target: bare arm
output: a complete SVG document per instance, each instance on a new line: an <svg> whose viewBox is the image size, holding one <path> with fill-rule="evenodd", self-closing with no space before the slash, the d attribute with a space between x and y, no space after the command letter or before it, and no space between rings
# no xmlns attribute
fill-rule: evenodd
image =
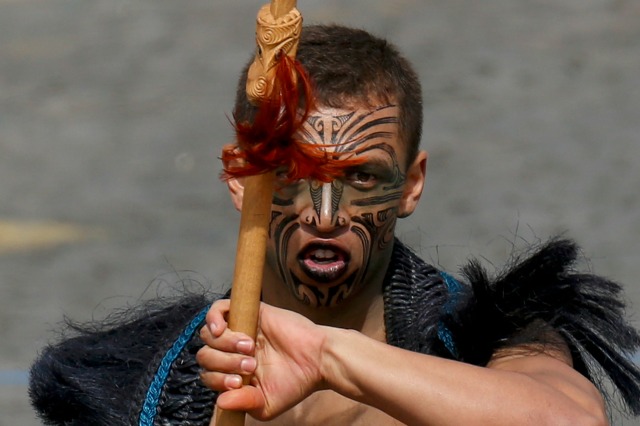
<svg viewBox="0 0 640 426"><path fill-rule="evenodd" d="M294 313L263 305L261 309L261 324L254 358L250 356L253 352L253 343L245 336L227 330L223 315L227 308L224 302L217 302L208 318L208 324L215 324L213 332L208 328L203 329L202 335L207 345L198 355L198 360L204 369L203 381L215 390L231 390L220 395L218 405L226 409L244 409L258 419L272 418L301 401L316 390L331 389L349 398L375 407L408 424L433 425L515 425L540 424L601 425L607 423L602 397L590 382L574 370L563 353L525 353L515 351L493 359L486 368L407 351L373 340L355 331L319 326ZM238 389L237 375L255 371L254 385ZM242 360L246 360L244 370L240 367Z"/></svg>
<svg viewBox="0 0 640 426"><path fill-rule="evenodd" d="M445 359L410 352L375 341L353 331L331 329L323 353L323 374L330 388L348 397L373 406L408 424L459 425L528 425L578 425L607 424L602 398L591 383L560 359L545 353L515 355L493 360L487 369Z"/></svg>

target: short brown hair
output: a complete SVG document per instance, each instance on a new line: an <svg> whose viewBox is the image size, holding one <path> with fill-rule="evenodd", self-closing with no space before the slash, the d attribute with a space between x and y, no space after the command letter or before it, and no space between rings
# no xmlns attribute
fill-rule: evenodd
<svg viewBox="0 0 640 426"><path fill-rule="evenodd" d="M350 103L368 106L378 102L395 103L399 106L399 130L401 138L407 148L407 166L413 161L418 151L421 138L422 124L422 103L421 86L416 73L411 65L392 44L363 30L334 25L313 25L304 27L296 57L304 67L312 81L316 102L320 105L336 108L343 108ZM234 117L238 120L251 120L256 110L247 100L245 89L248 68L253 59L244 68L240 77L234 109Z"/></svg>

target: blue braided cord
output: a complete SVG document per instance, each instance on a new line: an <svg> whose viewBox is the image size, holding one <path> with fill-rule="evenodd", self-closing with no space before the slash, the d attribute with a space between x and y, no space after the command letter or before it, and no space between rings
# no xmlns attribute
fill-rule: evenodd
<svg viewBox="0 0 640 426"><path fill-rule="evenodd" d="M444 281L448 291L449 297L444 307L445 313L450 314L456 304L458 299L458 295L462 293L463 287L454 277L443 271L439 271L440 274ZM438 336L445 346L454 357L458 359L458 351L449 328L441 321L438 326Z"/></svg>
<svg viewBox="0 0 640 426"><path fill-rule="evenodd" d="M160 363L159 367L148 389L144 403L141 411L139 423L140 426L152 426L154 422L157 411L157 407L161 392L170 370L171 366L194 334L199 325L204 319L209 309L209 305L200 311L183 331L164 356Z"/></svg>
<svg viewBox="0 0 640 426"><path fill-rule="evenodd" d="M444 280L447 288L451 294L452 292L455 300L457 294L461 293L463 288L462 284L459 283L454 277L447 273L443 271L439 271L439 273Z"/></svg>

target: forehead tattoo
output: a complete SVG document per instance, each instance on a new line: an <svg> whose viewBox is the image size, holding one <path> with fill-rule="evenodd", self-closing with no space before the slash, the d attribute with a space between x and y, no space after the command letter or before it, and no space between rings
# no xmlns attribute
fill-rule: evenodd
<svg viewBox="0 0 640 426"><path fill-rule="evenodd" d="M388 139L394 137L391 132L379 128L386 124L398 124L397 109L396 105L386 105L364 113L351 112L340 115L312 115L307 119L307 123L300 132L307 143L330 145L338 152L351 152L356 151L363 144L375 138Z"/></svg>

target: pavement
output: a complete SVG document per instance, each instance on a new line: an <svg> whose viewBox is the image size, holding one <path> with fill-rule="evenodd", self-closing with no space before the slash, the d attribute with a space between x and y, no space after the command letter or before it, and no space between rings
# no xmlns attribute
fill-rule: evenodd
<svg viewBox="0 0 640 426"><path fill-rule="evenodd" d="M238 216L229 203L225 187L218 179L220 147L233 139L229 122L236 75L253 50L254 17L262 2L251 0L0 0L0 357L0 425L39 425L28 404L25 373L40 349L52 339L64 314L81 321L104 317L109 311L184 285L228 286L231 278ZM473 255L498 268L517 249L561 233L580 242L589 269L625 284L631 319L640 326L640 238L640 3L636 0L448 0L362 0L313 2L301 0L299 6L307 23L334 22L365 28L394 42L413 61L423 81L425 120L423 145L430 153L427 185L420 210L401 224L397 234L431 261L452 272Z"/></svg>

